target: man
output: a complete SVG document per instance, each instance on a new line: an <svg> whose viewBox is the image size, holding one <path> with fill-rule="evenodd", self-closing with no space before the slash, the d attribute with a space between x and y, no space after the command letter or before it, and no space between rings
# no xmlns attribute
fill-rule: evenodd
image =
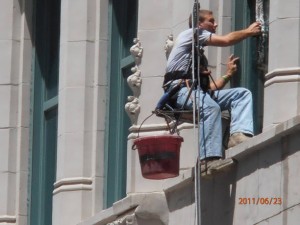
<svg viewBox="0 0 300 225"><path fill-rule="evenodd" d="M227 70L225 74L214 82L210 82L209 93L202 90L199 93L195 88L196 94L196 103L198 108L200 104L200 154L201 162L212 162L222 158L222 138L221 115L221 110L231 110L230 138L228 147L232 147L244 141L253 135L252 100L252 95L250 91L244 88L234 88L221 90L236 72L237 68L236 63L238 59L232 55L228 58ZM178 74L185 74L189 70L192 47L192 39L194 31L191 27L192 22L190 17L189 23L190 29L186 30L179 34L172 51L168 59L166 72L170 77L174 77L167 84L170 89L181 81L181 87L177 99L177 107L182 107L187 98L189 90L188 83L184 82ZM208 10L200 10L199 15L198 32L199 46L218 46L223 47L233 45L249 37L261 34L261 27L260 23L256 22L252 24L246 29L232 32L223 36L215 34L217 26L212 12ZM192 109L195 93L192 94L185 107L187 109ZM206 76L211 73L207 70L201 72L201 76Z"/></svg>

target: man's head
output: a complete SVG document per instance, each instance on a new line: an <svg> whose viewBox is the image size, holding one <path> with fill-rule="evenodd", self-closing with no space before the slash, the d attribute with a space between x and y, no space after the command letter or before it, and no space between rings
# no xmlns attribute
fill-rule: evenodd
<svg viewBox="0 0 300 225"><path fill-rule="evenodd" d="M199 27L206 30L212 32L210 33L215 33L216 31L217 26L218 26L214 19L213 12L209 10L201 9L198 14L199 20L198 27ZM192 28L192 15L190 15L189 20L189 27Z"/></svg>

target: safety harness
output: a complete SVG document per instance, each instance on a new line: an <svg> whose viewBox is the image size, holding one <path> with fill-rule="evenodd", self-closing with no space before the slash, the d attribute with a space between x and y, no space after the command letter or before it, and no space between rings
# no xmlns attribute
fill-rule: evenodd
<svg viewBox="0 0 300 225"><path fill-rule="evenodd" d="M192 63L193 57L191 53L190 55L189 64L186 71L179 71L167 72L164 77L163 87L164 91L163 96L159 100L157 104L154 112L157 116L165 118L166 122L170 121L175 120L175 124L171 132L174 133L177 131L177 126L179 122L183 122L194 123L193 118L193 110L186 109L186 105L191 97L192 91L196 89L199 82L201 89L205 92L209 91L210 76L203 71L207 71L208 62L206 57L204 54L204 50L202 46L199 49L196 45L195 47L200 55L200 59L199 70L196 63L194 67ZM180 108L176 107L177 98L179 92L182 87L187 87L189 91L184 104ZM200 73L197 77L193 81L192 76L192 71L194 68L195 74ZM199 81L198 77L200 78L200 83Z"/></svg>

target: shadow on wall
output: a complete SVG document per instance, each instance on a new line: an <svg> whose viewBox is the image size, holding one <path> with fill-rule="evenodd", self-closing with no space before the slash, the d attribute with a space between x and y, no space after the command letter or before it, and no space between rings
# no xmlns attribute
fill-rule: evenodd
<svg viewBox="0 0 300 225"><path fill-rule="evenodd" d="M21 13L21 14L25 13L25 16L29 31L30 39L31 40L33 41L34 36L33 33L33 4L36 2L33 0L18 0L19 6Z"/></svg>
<svg viewBox="0 0 300 225"><path fill-rule="evenodd" d="M202 224L212 224L233 225L233 217L236 200L236 177L237 169L232 167L232 170L228 172L219 174L212 179L208 180L202 179L201 196L201 212Z"/></svg>
<svg viewBox="0 0 300 225"><path fill-rule="evenodd" d="M155 224L156 225L163 225L163 222L162 224L160 220L151 219L153 220L146 219L146 220L140 218L136 218L137 222L137 224L147 225L151 225Z"/></svg>
<svg viewBox="0 0 300 225"><path fill-rule="evenodd" d="M236 179L238 181L247 176L251 174L257 170L269 168L273 165L282 162L285 167L287 157L291 156L300 151L300 138L299 140L300 131L297 132L284 137L282 137L272 143L262 147L258 149L256 153L251 155L244 159L239 161L239 167Z"/></svg>
<svg viewBox="0 0 300 225"><path fill-rule="evenodd" d="M232 225L233 223L235 207L238 202L236 195L237 183L241 180L261 169L271 169L263 171L264 175L268 174L269 175L274 176L274 171L271 167L276 164L281 163L282 169L278 172L283 171L282 175L284 180L283 193L287 193L288 187L284 187L289 184L288 180L289 162L286 160L295 154L300 152L300 139L299 141L300 130L298 132L285 137L281 137L272 143L264 146L259 149L254 153L239 161L237 165L228 172L219 174L210 179L201 179L201 214L202 224L219 225ZM195 204L195 199L194 182L192 181L171 192L166 193L167 202L170 212L185 217L184 213L181 214L180 210L184 208ZM280 182L280 177L278 180L273 182ZM265 184L269 186L274 184ZM256 174L258 178L260 174ZM196 216L192 212L191 215ZM190 210L195 210L194 207Z"/></svg>
<svg viewBox="0 0 300 225"><path fill-rule="evenodd" d="M213 178L207 179L201 179L201 212L202 224L207 224L214 225L212 224L233 225L233 214L235 206L236 170L234 167L230 172L224 173L218 175ZM171 192L167 192L166 195L168 205L170 213L175 213L179 220L189 221L193 223L196 217L195 212L195 190L194 183L195 182L191 181ZM195 217L193 219L189 218L183 218L188 216L181 210L192 205L194 206L188 209L194 212L190 212L189 216Z"/></svg>

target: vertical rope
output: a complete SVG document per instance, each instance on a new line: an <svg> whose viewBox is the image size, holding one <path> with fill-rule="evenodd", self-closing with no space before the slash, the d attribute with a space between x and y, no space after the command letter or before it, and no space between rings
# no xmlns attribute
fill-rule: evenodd
<svg viewBox="0 0 300 225"><path fill-rule="evenodd" d="M200 88L200 79L198 76L198 82L197 91L194 92L193 111L194 133L194 146L196 150L197 148L196 155L196 164L194 170L194 174L195 208L196 215L195 222L197 225L201 225L201 209L200 192L201 188L200 175L199 167L200 165L199 146L200 140L198 140L198 136L200 139L200 123L199 125L200 117L200 108L199 104L196 104L197 98L197 92L198 92L200 98L199 86ZM194 2L192 20L193 35L192 40L192 74L193 84L195 81L196 77L195 72L195 68L197 68L197 77L199 74L199 62L200 64L199 55L198 44L199 40L198 35L198 28L197 30L199 18L198 12L200 8L199 0L195 0ZM196 121L196 117L196 113L198 113L198 121ZM195 59L196 53L197 55L197 60L195 63ZM196 129L196 122L198 123L198 129ZM197 53L195 51L195 47L197 47Z"/></svg>

